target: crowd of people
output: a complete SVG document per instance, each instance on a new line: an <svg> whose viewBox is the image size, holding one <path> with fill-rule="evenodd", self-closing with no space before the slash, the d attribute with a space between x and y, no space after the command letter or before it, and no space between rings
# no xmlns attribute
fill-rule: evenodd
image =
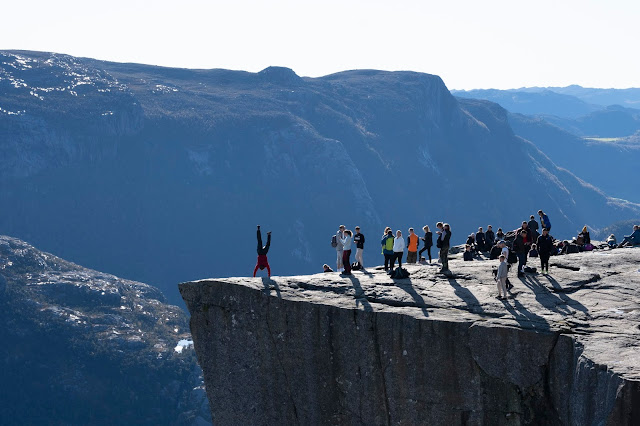
<svg viewBox="0 0 640 426"><path fill-rule="evenodd" d="M405 250L407 251L406 263L413 264L420 262L427 262L426 258L422 256L425 251L428 258L428 263L432 263L433 234L427 224L422 228L424 232L424 237L418 236L413 228L409 228L406 240L401 230L393 231L390 227L386 227L381 238L381 252L384 257L384 269L389 275L394 272L396 263L401 269ZM363 253L365 238L361 231L359 226L355 226L355 235L342 224L332 239L331 245L336 249L336 271L344 275L350 275L353 268L365 270ZM439 260L442 266L440 272L445 273L449 271L448 264L448 254L450 246L451 232L450 224L441 222L436 223L437 231L436 245L439 251ZM356 245L355 263L351 265L351 248L354 241ZM323 267L324 272L335 272L326 263Z"/></svg>
<svg viewBox="0 0 640 426"><path fill-rule="evenodd" d="M481 253L489 253L489 259L499 259L499 265L495 270L499 298L506 297L506 291L512 286L508 280L508 272L512 264L517 264L518 278L529 272L537 272L536 269L527 266L528 259L539 258L541 273L548 274L550 257L554 255L576 253L594 249L587 226L571 241L562 241L554 239L550 234L551 223L547 214L538 210L539 223L533 215L517 229L506 233L500 228L494 233L492 225L488 225L485 232L483 227L479 227L477 232L468 236L463 257L464 261L471 261ZM429 226L425 225L422 229L425 236L418 236L413 228L409 228L406 240L401 230L392 231L391 227L386 227L381 238L381 252L384 257L384 270L392 275L397 265L401 270L405 249L407 252L406 263L412 264L419 263L432 264L433 260L431 250L434 244L434 236ZM365 241L365 237L359 226L354 227L355 233L341 225L336 234L332 236L331 246L336 250L336 271L344 275L351 275L353 269L365 270L363 253ZM436 226L436 245L440 267L438 272L446 275L451 273L448 260L451 236L451 228L448 223L438 222ZM267 243L263 246L261 230L258 224L257 231L257 251L258 257L253 276L260 270L266 269L270 278L271 272L267 256L271 241L271 232L267 232ZM611 234L605 243L611 248L630 246L640 246L640 225L635 225L631 234L627 236L618 244L615 235ZM328 264L323 264L323 272L335 272ZM352 246L355 246L355 263L351 263Z"/></svg>

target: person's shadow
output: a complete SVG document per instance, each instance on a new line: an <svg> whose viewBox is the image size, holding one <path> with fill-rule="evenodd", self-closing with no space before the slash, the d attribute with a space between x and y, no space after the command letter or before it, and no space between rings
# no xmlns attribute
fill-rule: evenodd
<svg viewBox="0 0 640 426"><path fill-rule="evenodd" d="M513 307L510 302L506 300L502 300L502 302L508 312L512 314L517 323L526 328L543 331L549 331L550 329L549 323L542 317L534 313L527 310L516 298L510 299L513 303Z"/></svg>
<svg viewBox="0 0 640 426"><path fill-rule="evenodd" d="M365 312L372 312L373 310L369 301L360 283L359 279L352 275L346 276L350 279L354 288L355 292L354 298L355 298L357 309L361 303Z"/></svg>
<svg viewBox="0 0 640 426"><path fill-rule="evenodd" d="M276 296L280 299L282 298L279 286L276 281L273 280L269 277L262 277L262 281L264 288L263 292L268 296L270 296L272 287L273 287L276 293Z"/></svg>
<svg viewBox="0 0 640 426"><path fill-rule="evenodd" d="M413 299L417 307L421 308L422 311L425 317L429 317L427 309L427 305L424 300L422 296L414 289L413 284L410 278L405 279L395 280L393 281L396 282L396 286L409 294Z"/></svg>
<svg viewBox="0 0 640 426"><path fill-rule="evenodd" d="M468 307L470 312L482 314L484 311L478 299L474 296L472 292L466 288L460 285L456 280L452 278L448 278L449 283L454 289L454 293L466 303Z"/></svg>
<svg viewBox="0 0 640 426"><path fill-rule="evenodd" d="M566 293L562 292L563 288L555 279L547 275L546 277L553 288L557 289L557 292L552 291L545 286L538 278L538 276L528 275L519 278L521 282L533 292L537 301L548 310L565 315L571 314L570 306L571 307L590 316L587 308L579 302L569 297Z"/></svg>

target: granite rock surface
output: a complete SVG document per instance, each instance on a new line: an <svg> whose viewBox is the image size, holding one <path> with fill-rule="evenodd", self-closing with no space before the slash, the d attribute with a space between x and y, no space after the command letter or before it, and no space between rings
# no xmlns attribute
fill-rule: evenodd
<svg viewBox="0 0 640 426"><path fill-rule="evenodd" d="M436 265L409 265L410 279L392 280L379 267L347 277L334 273L289 277L214 279L180 284L180 291L191 313L191 327L196 353L204 374L214 424L312 424L397 425L430 424L505 425L640 425L640 250L628 248L552 257L550 275L528 274L521 279L509 274L514 287L506 301L499 300L491 269L498 263L482 257L466 263L456 254L450 262L453 277L438 275Z"/></svg>

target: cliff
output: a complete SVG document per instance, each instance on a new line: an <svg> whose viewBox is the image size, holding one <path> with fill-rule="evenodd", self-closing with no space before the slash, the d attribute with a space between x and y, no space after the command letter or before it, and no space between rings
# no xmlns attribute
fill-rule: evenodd
<svg viewBox="0 0 640 426"><path fill-rule="evenodd" d="M507 302L496 299L496 287L490 270L495 261L462 262L456 254L450 264L455 276L448 278L436 274L437 267L426 265L408 266L411 278L393 281L378 268L346 278L334 273L292 277L215 279L180 284L180 290L191 314L191 329L197 356L204 373L214 424L343 424L364 425L417 424L518 425L640 425L640 278L638 249L619 249L551 258L551 275L529 275L521 279L510 277L515 286Z"/></svg>
<svg viewBox="0 0 640 426"><path fill-rule="evenodd" d="M209 424L210 417L201 374L191 347L187 316L180 308L168 304L162 292L154 287L85 268L40 250L21 240L0 235L0 338L3 345L0 355L0 425L78 425L82 424L101 425L129 424L201 426Z"/></svg>

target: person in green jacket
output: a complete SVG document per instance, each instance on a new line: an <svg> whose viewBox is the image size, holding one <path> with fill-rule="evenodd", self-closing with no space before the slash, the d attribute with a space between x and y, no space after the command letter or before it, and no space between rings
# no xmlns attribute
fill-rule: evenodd
<svg viewBox="0 0 640 426"><path fill-rule="evenodd" d="M381 243L382 247L382 252L384 255L385 260L384 263L384 270L388 272L389 270L389 266L391 262L394 257L394 253L393 249L394 241L393 231L390 228L386 229L386 233L382 239Z"/></svg>

